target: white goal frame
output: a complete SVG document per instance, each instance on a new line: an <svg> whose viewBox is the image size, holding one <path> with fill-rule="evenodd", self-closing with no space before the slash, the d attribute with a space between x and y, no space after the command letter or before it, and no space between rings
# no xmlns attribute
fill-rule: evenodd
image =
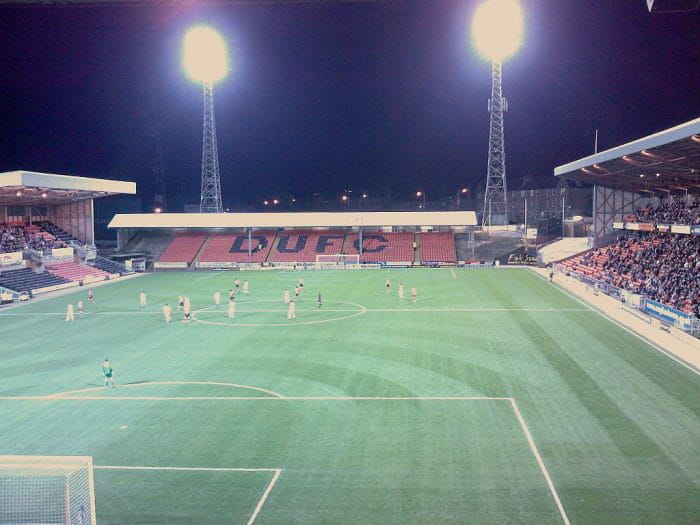
<svg viewBox="0 0 700 525"><path fill-rule="evenodd" d="M43 456L5 455L0 457L0 523L36 523L56 525L96 525L93 467L93 461L91 456ZM44 506L46 500L52 504Z"/></svg>
<svg viewBox="0 0 700 525"><path fill-rule="evenodd" d="M360 268L360 254L337 254L333 255L323 254L316 255L315 266L316 269L356 269Z"/></svg>

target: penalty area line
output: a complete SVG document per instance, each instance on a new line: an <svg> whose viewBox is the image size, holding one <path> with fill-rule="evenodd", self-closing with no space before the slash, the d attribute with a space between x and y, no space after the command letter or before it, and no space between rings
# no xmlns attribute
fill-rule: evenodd
<svg viewBox="0 0 700 525"><path fill-rule="evenodd" d="M108 465L102 466L94 465L92 469L109 470L153 471L173 471L196 472L272 472L273 474L271 479L257 503L251 516L246 523L250 525L254 523L269 495L281 474L282 469L278 468L266 468L216 467L174 467L140 466L112 466Z"/></svg>
<svg viewBox="0 0 700 525"><path fill-rule="evenodd" d="M565 525L570 525L568 517L563 507L557 491L541 456L535 444L529 429L522 415L514 398L509 398L510 404L524 434L531 450L545 479L547 485L559 511L561 517Z"/></svg>

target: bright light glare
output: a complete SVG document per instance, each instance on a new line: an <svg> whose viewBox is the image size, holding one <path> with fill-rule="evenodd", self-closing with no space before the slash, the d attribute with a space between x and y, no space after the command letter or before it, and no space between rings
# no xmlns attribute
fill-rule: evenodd
<svg viewBox="0 0 700 525"><path fill-rule="evenodd" d="M523 19L521 9L518 0L486 0L478 7L472 20L471 31L475 46L480 54L492 61L501 61L515 53L521 44L523 33Z"/></svg>
<svg viewBox="0 0 700 525"><path fill-rule="evenodd" d="M188 76L192 79L199 82L214 83L224 78L228 71L228 60L225 42L219 33L207 26L196 26L186 32L183 42L183 66Z"/></svg>

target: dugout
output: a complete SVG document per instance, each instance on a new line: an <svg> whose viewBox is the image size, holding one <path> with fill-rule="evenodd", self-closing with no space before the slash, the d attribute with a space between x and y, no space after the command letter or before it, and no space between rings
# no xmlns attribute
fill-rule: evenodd
<svg viewBox="0 0 700 525"><path fill-rule="evenodd" d="M614 229L638 209L648 204L656 205L684 198L689 203L700 200L700 117L682 124L596 154L554 168L554 176L593 185L593 237L595 246L600 246L615 238Z"/></svg>

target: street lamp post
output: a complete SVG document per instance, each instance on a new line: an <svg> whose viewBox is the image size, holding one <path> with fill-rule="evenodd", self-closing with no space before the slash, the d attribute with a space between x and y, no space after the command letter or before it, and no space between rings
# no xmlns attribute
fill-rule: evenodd
<svg viewBox="0 0 700 525"><path fill-rule="evenodd" d="M468 188L464 187L457 191L457 205L458 209L460 208L461 204L461 195L466 195L468 191Z"/></svg>
<svg viewBox="0 0 700 525"><path fill-rule="evenodd" d="M426 196L425 192L421 191L417 191L416 193L416 197L421 198L422 196L422 204L421 208L425 210L426 206Z"/></svg>

